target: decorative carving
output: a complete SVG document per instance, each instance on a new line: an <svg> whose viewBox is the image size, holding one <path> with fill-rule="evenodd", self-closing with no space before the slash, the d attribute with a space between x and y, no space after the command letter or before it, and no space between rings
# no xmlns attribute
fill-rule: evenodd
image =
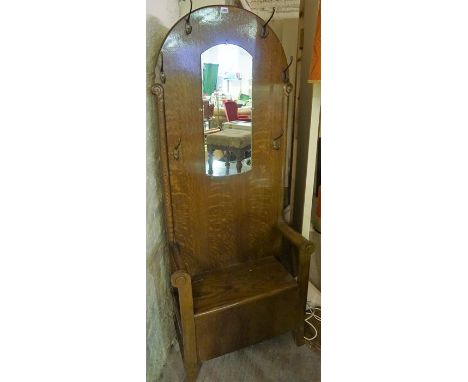
<svg viewBox="0 0 468 382"><path fill-rule="evenodd" d="M158 101L163 101L164 93L164 89L162 85L160 84L154 84L151 89L152 94L156 95L158 97Z"/></svg>
<svg viewBox="0 0 468 382"><path fill-rule="evenodd" d="M175 237L174 232L173 214L171 196L169 174L168 158L166 136L166 121L165 112L164 91L164 87L159 83L152 85L151 92L156 96L159 133L161 156L161 166L164 188L165 217L169 242L173 242Z"/></svg>

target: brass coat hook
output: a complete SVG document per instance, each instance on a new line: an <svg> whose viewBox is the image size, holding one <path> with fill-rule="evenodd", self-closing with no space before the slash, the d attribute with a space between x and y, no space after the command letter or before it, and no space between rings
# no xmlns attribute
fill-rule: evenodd
<svg viewBox="0 0 468 382"><path fill-rule="evenodd" d="M273 11L269 19L268 20L262 27L261 37L264 38L266 38L268 36L269 32L267 29L267 26L269 22L270 22L273 17L274 13L275 14L276 9L277 8L273 7Z"/></svg>
<svg viewBox="0 0 468 382"><path fill-rule="evenodd" d="M185 33L188 35L192 32L192 27L190 23L190 18L192 11L193 5L192 0L190 0L190 10L188 15L186 19L185 29Z"/></svg>

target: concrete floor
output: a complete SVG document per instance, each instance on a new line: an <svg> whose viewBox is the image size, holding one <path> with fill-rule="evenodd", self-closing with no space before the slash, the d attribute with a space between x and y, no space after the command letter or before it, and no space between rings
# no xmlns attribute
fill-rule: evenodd
<svg viewBox="0 0 468 382"><path fill-rule="evenodd" d="M313 350L305 345L300 347L296 347L291 332L243 349L221 356L203 363L198 377L197 382L295 382L320 382L320 352ZM158 382L184 382L185 373L178 344L175 344L171 349L168 359Z"/></svg>

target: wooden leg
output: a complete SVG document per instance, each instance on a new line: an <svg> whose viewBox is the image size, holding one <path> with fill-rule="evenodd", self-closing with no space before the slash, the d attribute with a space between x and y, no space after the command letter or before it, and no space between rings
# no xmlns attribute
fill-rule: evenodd
<svg viewBox="0 0 468 382"><path fill-rule="evenodd" d="M208 174L211 175L213 174L213 158L214 148L210 146L207 147L208 153L208 163L209 165Z"/></svg>
<svg viewBox="0 0 468 382"><path fill-rule="evenodd" d="M200 366L202 366L198 363L190 363L184 362L186 373L186 382L196 382L198 374L199 374Z"/></svg>
<svg viewBox="0 0 468 382"><path fill-rule="evenodd" d="M200 363L197 352L197 348L195 327L191 278L189 274L185 272L178 271L172 274L171 279L172 285L178 288L179 294L179 303L181 316L183 337L183 356L187 382L195 382L199 371Z"/></svg>
<svg viewBox="0 0 468 382"><path fill-rule="evenodd" d="M236 156L237 162L236 166L237 170L237 173L240 174L241 172L242 167L243 151L241 150L236 150L235 154Z"/></svg>
<svg viewBox="0 0 468 382"><path fill-rule="evenodd" d="M307 295L308 283L308 278L310 266L310 258L314 248L312 244L305 244L300 247L299 252L298 276L299 290L298 322L295 332L295 341L297 346L301 346L305 343L304 336L304 329L306 314Z"/></svg>
<svg viewBox="0 0 468 382"><path fill-rule="evenodd" d="M300 324L293 333L294 339L297 347L304 345L305 344L304 333L304 322L301 326Z"/></svg>
<svg viewBox="0 0 468 382"><path fill-rule="evenodd" d="M224 157L225 158L226 174L227 175L229 175L230 163L230 157L231 153L228 149L227 151L226 149Z"/></svg>

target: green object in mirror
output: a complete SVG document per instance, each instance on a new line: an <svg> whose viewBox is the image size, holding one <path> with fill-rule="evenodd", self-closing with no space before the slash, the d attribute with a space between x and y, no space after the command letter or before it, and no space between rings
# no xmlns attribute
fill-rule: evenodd
<svg viewBox="0 0 468 382"><path fill-rule="evenodd" d="M204 51L201 55L203 128L205 160L205 173L209 176L227 176L240 174L250 171L252 167L252 57L245 49L233 44L218 44Z"/></svg>

